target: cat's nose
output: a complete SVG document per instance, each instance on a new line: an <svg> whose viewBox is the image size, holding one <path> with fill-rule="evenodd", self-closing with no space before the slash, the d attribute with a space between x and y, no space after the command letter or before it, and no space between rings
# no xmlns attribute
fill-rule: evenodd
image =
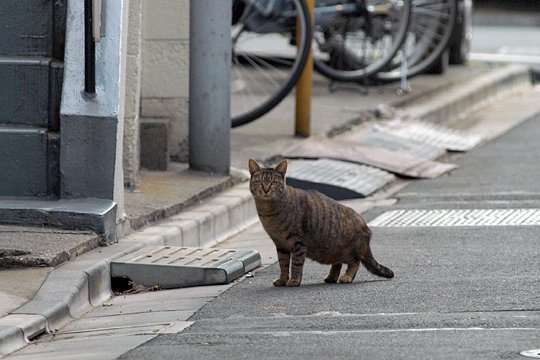
<svg viewBox="0 0 540 360"><path fill-rule="evenodd" d="M268 187L268 188L263 185L262 188L264 193L266 194L270 191L270 187Z"/></svg>

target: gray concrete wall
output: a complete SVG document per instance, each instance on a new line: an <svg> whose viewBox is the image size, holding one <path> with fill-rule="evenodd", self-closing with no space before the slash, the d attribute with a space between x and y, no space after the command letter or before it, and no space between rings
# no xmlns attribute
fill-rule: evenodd
<svg viewBox="0 0 540 360"><path fill-rule="evenodd" d="M171 156L174 160L187 161L188 117L189 69L189 0L153 0L143 1L142 68L141 104L141 117L148 118L170 118L169 148Z"/></svg>
<svg viewBox="0 0 540 360"><path fill-rule="evenodd" d="M127 52L126 83L126 98L125 103L124 126L123 166L124 172L124 183L126 187L132 189L137 185L140 165L140 146L139 123L140 97L141 81L142 59L142 0L130 0L129 9L128 36Z"/></svg>

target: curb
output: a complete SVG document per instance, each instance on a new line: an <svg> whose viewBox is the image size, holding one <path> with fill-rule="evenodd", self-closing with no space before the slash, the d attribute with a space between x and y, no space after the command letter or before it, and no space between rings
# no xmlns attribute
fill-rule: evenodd
<svg viewBox="0 0 540 360"><path fill-rule="evenodd" d="M406 103L398 107L412 117L440 124L448 123L457 118L461 118L482 107L499 97L530 88L532 76L530 67L519 65L512 65L480 76L476 79L452 86L448 89L439 90L429 95L429 97Z"/></svg>
<svg viewBox="0 0 540 360"><path fill-rule="evenodd" d="M32 300L12 313L0 319L0 358L27 345L31 339L45 332L53 332L111 297L110 262L148 246L164 245L207 248L215 245L255 223L257 219L254 201L249 190L249 183L242 183L213 197L207 199L199 205L191 207L179 214L163 220L158 224L140 230L127 236L112 246L100 248L92 252L80 256L52 271ZM468 82L453 85L449 89L434 93L427 97L420 96L417 101L401 105L401 109L419 118L444 123L465 115L499 96L523 89L530 85L530 69L523 66L511 66Z"/></svg>

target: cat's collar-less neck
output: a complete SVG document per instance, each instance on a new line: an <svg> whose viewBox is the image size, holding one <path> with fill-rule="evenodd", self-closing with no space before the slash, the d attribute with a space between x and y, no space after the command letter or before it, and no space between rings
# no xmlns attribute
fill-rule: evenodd
<svg viewBox="0 0 540 360"><path fill-rule="evenodd" d="M266 217L275 216L279 211L276 207L280 201L279 199L261 199L259 198L255 200L255 201L257 212L259 216Z"/></svg>

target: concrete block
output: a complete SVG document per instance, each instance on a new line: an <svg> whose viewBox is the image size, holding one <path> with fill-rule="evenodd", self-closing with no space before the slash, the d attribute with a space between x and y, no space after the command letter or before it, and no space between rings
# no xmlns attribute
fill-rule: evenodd
<svg viewBox="0 0 540 360"><path fill-rule="evenodd" d="M217 243L224 240L234 234L230 217L230 213L228 208L225 204L220 204L213 202L215 203L208 203L202 206L197 207L197 211L206 212L211 213L213 220L214 233L212 241L214 241Z"/></svg>
<svg viewBox="0 0 540 360"><path fill-rule="evenodd" d="M151 1L145 1L143 7L144 39L185 39L189 38L189 0L153 0Z"/></svg>
<svg viewBox="0 0 540 360"><path fill-rule="evenodd" d="M215 242L214 237L215 233L214 228L214 224L212 214L208 212L198 211L195 209L194 211L190 211L182 213L176 216L175 215L175 219L184 220L192 220L196 221L198 225L199 243L193 246L202 247L207 246L212 243Z"/></svg>
<svg viewBox="0 0 540 360"><path fill-rule="evenodd" d="M0 325L0 339L2 339L2 342L0 342L0 357L5 356L27 345L26 343L22 329L16 326L4 326Z"/></svg>
<svg viewBox="0 0 540 360"><path fill-rule="evenodd" d="M182 243L182 233L180 228L172 226L168 226L160 224L159 225L155 225L150 228L145 229L141 232L144 234L160 234L163 238L164 244Z"/></svg>
<svg viewBox="0 0 540 360"><path fill-rule="evenodd" d="M46 320L43 316L39 315L15 314L10 314L1 318L0 319L0 328L6 326L14 326L18 327L22 329L25 341L28 341L41 334L46 331ZM2 354L2 349L0 349L0 357ZM1 335L0 338L5 339Z"/></svg>
<svg viewBox="0 0 540 360"><path fill-rule="evenodd" d="M199 226L196 220L180 218L177 214L176 216L170 217L171 221L166 223L179 228L182 232L182 242L181 246L198 247L200 242L199 237ZM173 244L166 244L169 245L175 245Z"/></svg>
<svg viewBox="0 0 540 360"><path fill-rule="evenodd" d="M68 303L62 300L56 299L54 300L32 300L12 313L17 314L41 315L47 319L47 332L53 332L57 331L73 319L70 314Z"/></svg>
<svg viewBox="0 0 540 360"><path fill-rule="evenodd" d="M141 166L150 170L159 170L163 171L167 170L169 159L168 143L169 123L169 119L140 119L140 139L141 153L140 158Z"/></svg>
<svg viewBox="0 0 540 360"><path fill-rule="evenodd" d="M189 98L174 98L170 99L160 98L141 98L141 116L146 117L156 117L160 118L165 117L170 119L169 144L169 153L172 160L183 162L187 162L188 156L189 113Z"/></svg>
<svg viewBox="0 0 540 360"><path fill-rule="evenodd" d="M88 278L88 289L89 301L92 306L97 306L111 297L111 286L110 269L109 262L105 261L101 261L88 268L84 271Z"/></svg>

